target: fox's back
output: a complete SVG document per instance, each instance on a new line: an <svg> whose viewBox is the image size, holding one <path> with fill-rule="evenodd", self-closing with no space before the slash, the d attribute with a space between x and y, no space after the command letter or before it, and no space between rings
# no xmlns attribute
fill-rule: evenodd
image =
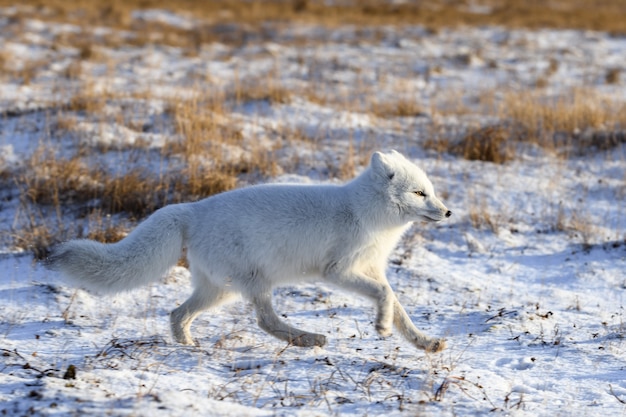
<svg viewBox="0 0 626 417"><path fill-rule="evenodd" d="M345 187L320 185L275 185L271 184L245 188L218 195L194 204L199 224L191 228L189 251L197 256L209 256L216 262L226 262L228 268L236 268L238 264L246 268L255 267L265 269L267 274L282 275L318 275L335 252L353 244L359 232L358 222L350 205Z"/></svg>

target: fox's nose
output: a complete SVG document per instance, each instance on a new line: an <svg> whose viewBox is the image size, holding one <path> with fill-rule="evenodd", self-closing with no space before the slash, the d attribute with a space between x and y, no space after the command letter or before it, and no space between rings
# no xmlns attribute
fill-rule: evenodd
<svg viewBox="0 0 626 417"><path fill-rule="evenodd" d="M449 209L445 214L445 217L448 218L452 215L452 213Z"/></svg>

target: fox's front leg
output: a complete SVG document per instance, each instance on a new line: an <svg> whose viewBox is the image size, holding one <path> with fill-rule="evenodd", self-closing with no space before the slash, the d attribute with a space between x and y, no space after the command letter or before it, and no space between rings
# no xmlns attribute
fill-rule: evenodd
<svg viewBox="0 0 626 417"><path fill-rule="evenodd" d="M382 290L381 296L378 300L378 310L375 327L376 331L383 337L391 336L394 317L394 301L395 297L389 287L389 291Z"/></svg>
<svg viewBox="0 0 626 417"><path fill-rule="evenodd" d="M417 347L425 350L429 352L438 352L446 348L446 343L444 339L432 338L426 335L417 329L404 309L397 299L393 302L394 314L394 323L396 327L406 339Z"/></svg>

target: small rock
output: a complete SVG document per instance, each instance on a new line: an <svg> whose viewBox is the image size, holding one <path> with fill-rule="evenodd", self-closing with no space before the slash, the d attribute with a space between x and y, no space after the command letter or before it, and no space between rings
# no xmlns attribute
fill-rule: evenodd
<svg viewBox="0 0 626 417"><path fill-rule="evenodd" d="M76 379L76 368L75 366L70 364L67 369L63 376L63 379Z"/></svg>

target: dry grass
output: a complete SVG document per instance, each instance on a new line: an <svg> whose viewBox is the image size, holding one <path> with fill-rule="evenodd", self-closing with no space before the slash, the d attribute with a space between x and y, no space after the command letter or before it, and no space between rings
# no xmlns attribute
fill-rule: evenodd
<svg viewBox="0 0 626 417"><path fill-rule="evenodd" d="M120 175L112 175L103 168L87 167L78 156L66 159L51 157L40 159L38 155L29 163L34 164L15 178L21 193L22 211L27 214L17 223L14 246L33 250L37 256L44 253L44 248L50 244L71 237L81 237L81 230L70 230L63 222L61 212L88 210L87 237L109 242L119 240L125 233L125 227L120 228L110 215L121 213L135 221L144 217L166 204L193 200L235 188L238 179L233 174L239 167L226 167L225 171L210 171L197 167L195 171L171 171L160 177L145 170L136 169ZM40 210L56 212L57 224L50 225L43 220L47 217Z"/></svg>
<svg viewBox="0 0 626 417"><path fill-rule="evenodd" d="M474 229L487 229L497 234L502 226L503 220L501 215L497 213L492 213L487 202L484 198L480 199L472 193L468 197L469 202L468 206L469 210L469 217L470 223Z"/></svg>
<svg viewBox="0 0 626 417"><path fill-rule="evenodd" d="M487 161L502 164L514 158L519 144L528 143L538 145L547 151L556 153L564 157L598 151L611 149L626 141L626 104L610 99L591 90L576 90L555 97L547 97L539 90L506 93L500 101L483 107L486 111L483 115L500 120L497 124L477 127L466 127L461 133L446 132L442 134L437 132L437 126L433 126L433 132L424 144L426 148L461 156L465 159ZM493 99L493 94L488 92L489 101ZM453 108L452 114L456 114Z"/></svg>
<svg viewBox="0 0 626 417"><path fill-rule="evenodd" d="M67 105L68 110L75 112L85 112L94 115L101 114L108 99L113 98L111 94L105 91L97 90L92 80L87 80L81 83L83 84L77 89L76 93L71 97L70 101Z"/></svg>
<svg viewBox="0 0 626 417"><path fill-rule="evenodd" d="M596 225L587 215L587 213L574 212L564 225L564 231L566 231L574 238L580 241L586 250L592 247L593 244L597 242L597 238L600 233Z"/></svg>
<svg viewBox="0 0 626 417"><path fill-rule="evenodd" d="M0 52L0 76L16 81L23 85L29 85L37 75L40 70L46 67L50 64L50 60L42 59L28 60L22 61L20 65L16 65L16 57L11 53L5 50Z"/></svg>
<svg viewBox="0 0 626 417"><path fill-rule="evenodd" d="M48 19L69 20L85 26L102 25L114 26L127 29L141 24L145 41L155 41L184 43L191 47L200 43L217 40L223 42L240 43L249 40L251 36L263 37L262 23L268 21L290 21L331 25L349 24L364 25L420 24L435 28L464 25L484 25L488 24L512 27L529 27L576 28L626 33L626 8L621 0L570 0L566 2L541 2L518 0L487 0L480 3L490 8L488 13L474 13L466 1L453 1L437 0L429 2L409 2L400 4L383 0L354 1L331 3L310 0L272 1L219 0L215 1L173 0L77 0L70 2L62 0L24 0L21 4L39 7L45 6L48 11ZM215 22L194 33L162 24L134 22L130 13L137 9L167 9L187 13L195 17ZM0 6L15 5L13 0L0 0ZM31 12L24 8L18 15L27 17ZM227 26L234 22L238 27Z"/></svg>
<svg viewBox="0 0 626 417"><path fill-rule="evenodd" d="M513 151L510 145L509 138L509 132L504 125L495 125L489 126L472 131L462 138L461 142L454 144L451 148L452 152L469 160L474 160L487 161L501 164L512 159Z"/></svg>
<svg viewBox="0 0 626 417"><path fill-rule="evenodd" d="M45 145L40 145L16 177L16 181L22 192L22 197L34 204L55 205L66 203L82 202L91 198L89 191L94 189L100 185L90 171L86 164L77 157L58 159L54 151Z"/></svg>
<svg viewBox="0 0 626 417"><path fill-rule="evenodd" d="M556 231L567 233L570 237L579 241L586 250L598 241L598 236L602 235L597 219L595 219L584 205L575 206L568 208L564 207L560 202L556 211L555 228ZM585 196L581 200L587 199L589 190L583 187L576 191Z"/></svg>
<svg viewBox="0 0 626 417"><path fill-rule="evenodd" d="M34 259L39 260L45 259L48 255L50 246L57 241L60 235L59 233L54 233L53 230L45 225L39 224L32 224L30 225L21 225L19 232L16 231L10 234L11 242L14 249L30 251L33 255Z"/></svg>
<svg viewBox="0 0 626 417"><path fill-rule="evenodd" d="M88 232L85 238L107 243L114 243L124 238L128 234L129 228L125 222L114 222L112 215L104 214L101 209L95 209L88 215L87 226Z"/></svg>
<svg viewBox="0 0 626 417"><path fill-rule="evenodd" d="M573 146L579 151L586 151L590 147L603 150L613 147L621 141L620 134L626 127L626 105L606 98L593 91L581 90L575 90L570 93L553 98L545 98L536 92L516 93L510 93L505 96L501 109L501 117L510 121L523 135L517 138L536 143L545 148L554 149Z"/></svg>
<svg viewBox="0 0 626 417"><path fill-rule="evenodd" d="M375 102L371 104L371 112L378 117L386 118L393 117L418 117L426 115L428 112L413 99L394 99L387 101Z"/></svg>
<svg viewBox="0 0 626 417"><path fill-rule="evenodd" d="M243 169L239 163L217 166L215 170L210 170L198 164L179 170L171 170L158 177L146 169L134 169L117 175L109 173L104 167L90 166L78 155L67 158L56 157L48 148L40 148L28 162L26 166L16 178L24 200L33 205L66 206L85 204L95 201L106 214L125 212L135 218L144 217L165 204L189 200L193 200L234 188L237 183L236 175Z"/></svg>
<svg viewBox="0 0 626 417"><path fill-rule="evenodd" d="M237 84L233 93L236 103L240 103L252 101L266 101L270 103L290 103L292 92L287 88L281 85L276 75L271 74L264 78L249 78L244 81Z"/></svg>
<svg viewBox="0 0 626 417"><path fill-rule="evenodd" d="M605 78L605 82L608 84L619 84L620 82L620 76L621 72L620 68L610 68L606 73Z"/></svg>

